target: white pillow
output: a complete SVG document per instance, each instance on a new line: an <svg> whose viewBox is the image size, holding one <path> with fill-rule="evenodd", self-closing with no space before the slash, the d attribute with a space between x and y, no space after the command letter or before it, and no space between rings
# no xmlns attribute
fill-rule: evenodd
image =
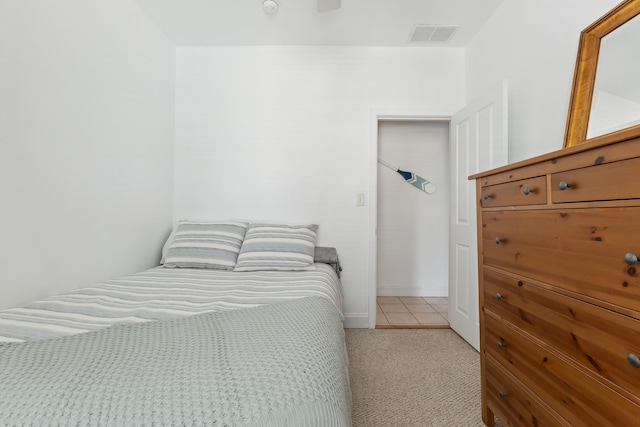
<svg viewBox="0 0 640 427"><path fill-rule="evenodd" d="M273 224L250 224L245 236L234 271L285 270L314 270L314 250L316 245L318 225L313 224L296 226Z"/></svg>
<svg viewBox="0 0 640 427"><path fill-rule="evenodd" d="M236 265L237 258L249 223L239 222L205 222L181 220L170 238L170 242L164 258L164 266L170 268L178 267L191 268L208 268L228 270L233 270Z"/></svg>

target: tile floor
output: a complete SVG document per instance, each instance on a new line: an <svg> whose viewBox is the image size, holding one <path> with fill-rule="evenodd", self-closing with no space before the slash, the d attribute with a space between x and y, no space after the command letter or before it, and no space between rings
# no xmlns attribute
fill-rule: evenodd
<svg viewBox="0 0 640 427"><path fill-rule="evenodd" d="M448 317L448 298L436 297L377 297L377 305L376 328L449 328Z"/></svg>

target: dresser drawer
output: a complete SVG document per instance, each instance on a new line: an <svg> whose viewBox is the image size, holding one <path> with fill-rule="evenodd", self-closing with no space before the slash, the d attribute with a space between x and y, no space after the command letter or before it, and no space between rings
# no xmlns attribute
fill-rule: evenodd
<svg viewBox="0 0 640 427"><path fill-rule="evenodd" d="M640 253L640 208L595 208L587 209L500 211L482 213L483 260L484 264L550 283L556 286L635 310L640 310L640 276L636 270L639 266L628 266L625 261L625 253Z"/></svg>
<svg viewBox="0 0 640 427"><path fill-rule="evenodd" d="M485 309L489 310L517 327L563 352L592 373L603 377L629 392L636 402L640 403L640 369L633 366L629 359L640 355L640 321L539 287L520 280L513 279L490 270L485 269L483 287ZM498 341L487 345L498 346Z"/></svg>
<svg viewBox="0 0 640 427"><path fill-rule="evenodd" d="M545 204L547 200L546 178L543 176L529 179L506 183L483 187L481 197L481 203L483 207L494 207L514 205L524 205Z"/></svg>
<svg viewBox="0 0 640 427"><path fill-rule="evenodd" d="M485 313L484 351L493 357L507 370L567 421L576 426L632 426L640 424L640 407L565 361L554 353L539 346L516 329L493 315ZM500 341L500 346L496 345Z"/></svg>
<svg viewBox="0 0 640 427"><path fill-rule="evenodd" d="M486 374L487 398L488 405L502 422L504 426L571 426L567 422L544 406L545 405L535 398L495 361L490 357L486 357Z"/></svg>
<svg viewBox="0 0 640 427"><path fill-rule="evenodd" d="M551 196L553 203L577 202L586 201L596 201L640 198L640 186L637 182L638 172L640 168L640 158L626 160L557 173L551 174Z"/></svg>

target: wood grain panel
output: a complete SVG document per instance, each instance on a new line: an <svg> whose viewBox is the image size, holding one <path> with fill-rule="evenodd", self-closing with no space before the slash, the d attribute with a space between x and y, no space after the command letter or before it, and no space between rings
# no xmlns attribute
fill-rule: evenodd
<svg viewBox="0 0 640 427"><path fill-rule="evenodd" d="M568 363L553 351L538 345L505 322L487 312L485 321L487 329L485 348L488 353L561 416L574 426L640 426L640 407ZM501 348L494 344L498 342L504 343Z"/></svg>
<svg viewBox="0 0 640 427"><path fill-rule="evenodd" d="M603 200L632 199L640 197L640 185L630 185L637 179L637 175L640 168L640 157L623 161L556 173L551 175L551 196L553 203L560 203ZM559 186L562 181L571 186L562 191Z"/></svg>
<svg viewBox="0 0 640 427"><path fill-rule="evenodd" d="M565 426L569 427L571 425L563 420L536 397L527 392L525 388L493 359L489 356L486 363L487 367L486 376L488 403L504 426Z"/></svg>
<svg viewBox="0 0 640 427"><path fill-rule="evenodd" d="M483 187L481 195L481 203L482 207L490 207L516 205L526 205L545 204L547 200L546 178L542 176L514 182Z"/></svg>
<svg viewBox="0 0 640 427"><path fill-rule="evenodd" d="M627 355L632 354L640 355L640 321L593 305L546 290L521 280L516 280L489 270L484 270L484 299L486 308L531 335L557 348L595 375L601 376L603 381L611 381L610 386L640 405L640 370L627 362ZM501 299L495 297L499 294Z"/></svg>
<svg viewBox="0 0 640 427"><path fill-rule="evenodd" d="M482 218L483 263L549 283L556 286L635 310L640 310L640 277L635 268L628 266L624 261L625 253L640 253L640 208L602 208L590 209L499 211L484 212ZM496 245L496 238L500 239L500 243Z"/></svg>

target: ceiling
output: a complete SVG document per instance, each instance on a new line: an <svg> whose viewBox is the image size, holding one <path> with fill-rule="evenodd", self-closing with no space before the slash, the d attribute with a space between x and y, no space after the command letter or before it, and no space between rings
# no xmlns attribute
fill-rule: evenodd
<svg viewBox="0 0 640 427"><path fill-rule="evenodd" d="M316 11L316 0L276 0L279 6L277 12L271 15L264 12L261 0L134 0L176 45L225 45L232 46L255 45L321 45L354 46L438 46L457 47L466 45L490 17L503 0L342 0L342 8L321 14ZM414 26L419 25L455 25L459 27L448 42L409 42Z"/></svg>

